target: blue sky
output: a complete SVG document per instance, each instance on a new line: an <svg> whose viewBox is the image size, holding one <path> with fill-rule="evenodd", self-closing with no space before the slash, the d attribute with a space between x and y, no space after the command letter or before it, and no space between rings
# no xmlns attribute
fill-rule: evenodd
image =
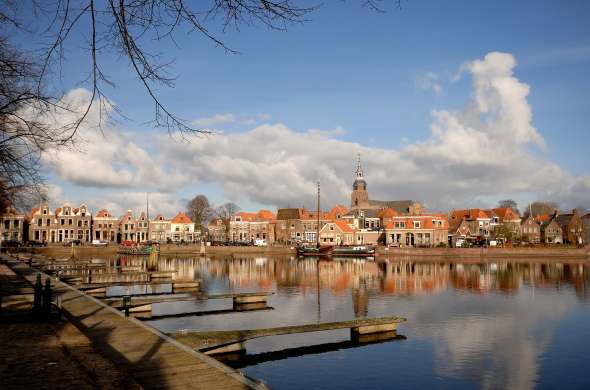
<svg viewBox="0 0 590 390"><path fill-rule="evenodd" d="M290 26L287 32L272 31L260 26L242 26L239 31L218 32L218 37L241 54L228 54L198 34L176 34L177 48L169 41L157 44L147 43L147 47L163 53L165 59L175 59L171 72L178 77L174 89L160 88L159 97L178 115L189 120L231 114L234 120L214 125L226 134L243 133L262 123L283 124L294 132L305 132L310 129L332 130L343 128L330 137L365 147L397 150L429 139L433 110L461 110L473 94L471 79L465 74L458 80L454 80L462 64L482 58L489 52L507 52L515 58L514 77L531 88L527 100L532 109L532 124L547 143L545 148L523 144L531 156L554 163L570 175L587 175L590 113L590 2L584 1L498 1L490 2L456 1L451 2L403 1L401 11L388 1L383 2L386 13L379 13L361 7L358 1L326 1L320 9L308 15L309 21L301 25ZM107 90L110 98L131 120L120 123L120 131L133 135L137 143L152 154L160 154L159 144L153 141L153 129L143 123L153 117L153 106L125 61L108 56L101 58L101 65L117 84L116 90ZM194 182L179 185L175 197L184 199L194 193L205 192L216 202L236 198L236 190L228 190L226 182L196 178ZM68 60L64 65L63 85L69 90L86 75L79 73L87 63L88 54L77 49L83 34L77 34L69 44ZM84 186L49 168L50 181L64 190L60 196L75 201L96 192L95 186ZM515 191L509 187L496 193L473 193L468 203L492 202L503 195L515 197L522 202L539 197L537 189ZM279 206L277 202L248 195L237 198L244 207ZM406 196L392 182L390 187L379 187L379 197ZM351 181L355 155L350 156L350 177L343 180ZM123 187L111 191L131 191Z"/></svg>

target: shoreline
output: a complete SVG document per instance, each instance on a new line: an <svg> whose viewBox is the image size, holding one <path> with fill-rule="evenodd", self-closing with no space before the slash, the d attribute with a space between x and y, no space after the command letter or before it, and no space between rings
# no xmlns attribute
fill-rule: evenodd
<svg viewBox="0 0 590 390"><path fill-rule="evenodd" d="M380 246L376 248L376 258L389 258L401 256L433 257L452 258L481 258L516 257L531 257L540 256L553 258L557 257L562 258L582 258L590 260L590 248L554 247L494 248L391 248ZM272 246L266 247L244 246L213 246L205 247L205 253L201 253L201 245L183 245L165 244L160 247L160 255L184 255L189 256L212 255L225 255L296 256L296 249L291 246ZM106 247L79 246L71 247L55 246L28 248L10 248L7 253L21 253L25 252L50 256L116 256L118 246L111 245Z"/></svg>

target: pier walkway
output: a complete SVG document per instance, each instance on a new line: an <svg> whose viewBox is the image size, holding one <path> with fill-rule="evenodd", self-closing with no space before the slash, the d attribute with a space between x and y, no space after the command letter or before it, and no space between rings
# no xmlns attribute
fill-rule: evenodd
<svg viewBox="0 0 590 390"><path fill-rule="evenodd" d="M137 383L147 389L246 389L250 388L265 389L265 386L246 377L242 374L205 355L190 348L133 318L127 318L118 311L72 287L51 278L63 312L70 321L85 335L92 341L93 347L112 362L118 368L130 374ZM34 284L37 271L20 262L13 260L2 255L2 259L6 262L12 270Z"/></svg>

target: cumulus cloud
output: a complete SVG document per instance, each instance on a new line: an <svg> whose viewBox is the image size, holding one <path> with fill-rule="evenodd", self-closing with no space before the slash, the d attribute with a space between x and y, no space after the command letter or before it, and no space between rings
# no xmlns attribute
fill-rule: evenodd
<svg viewBox="0 0 590 390"><path fill-rule="evenodd" d="M108 128L104 136L89 126L80 132L85 142L84 155L73 151L49 153L45 160L61 178L82 186L108 186L129 189L143 187L163 192L202 182L214 183L221 186L230 200L242 199L270 206L312 206L315 193L315 183L319 178L322 183L323 204L327 206L338 202L348 204L357 152L361 154L371 199L415 199L425 202L430 208L445 209L470 205L475 200L496 195L541 193L570 207L586 200L590 185L590 175L572 176L552 162L531 152L546 147L543 137L533 125L532 109L527 99L530 87L513 76L516 60L511 54L494 52L480 59L463 64L460 71L472 79L472 94L462 109L432 111L431 134L426 139L394 149L367 146L339 139L344 129L296 131L280 123L259 125L248 131L190 139L190 142L177 142L166 135L157 135L154 144L159 148L151 153L136 141L134 136L114 127ZM83 102L84 92L77 90L71 93Z"/></svg>

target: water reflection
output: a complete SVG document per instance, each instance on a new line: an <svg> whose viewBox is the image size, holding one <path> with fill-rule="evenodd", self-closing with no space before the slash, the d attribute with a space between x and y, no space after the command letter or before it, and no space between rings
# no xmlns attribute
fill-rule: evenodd
<svg viewBox="0 0 590 390"><path fill-rule="evenodd" d="M398 330L408 338L402 342L387 342L346 349L341 335L332 340L326 334L298 336L299 346L281 337L256 340L248 344L249 358L239 364L248 375L262 379L274 388L391 388L442 387L468 388L590 387L590 380L586 374L590 332L589 288L590 270L587 261L571 262L556 260L496 260L492 262L435 259L430 261L407 258L387 262L359 259L336 261L309 258L232 256L219 258L160 257L155 267L158 271L174 271L173 278L201 279L204 291L209 294L230 292L277 291L268 301L275 310L208 316L204 315L154 320L150 324L168 333L184 329L213 330L232 330L349 320L354 318L399 315L409 319ZM231 308L231 300L209 301L155 305L154 312L174 313L193 310L221 310ZM141 266L142 258L125 259L125 266Z"/></svg>

